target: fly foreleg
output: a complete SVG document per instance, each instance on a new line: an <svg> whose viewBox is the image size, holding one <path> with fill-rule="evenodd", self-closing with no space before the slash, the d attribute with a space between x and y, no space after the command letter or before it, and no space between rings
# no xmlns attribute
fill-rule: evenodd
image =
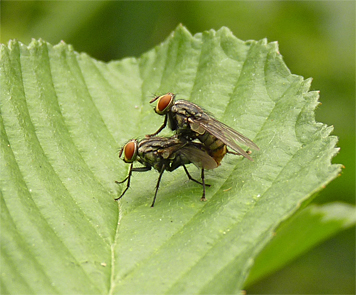
<svg viewBox="0 0 356 295"><path fill-rule="evenodd" d="M130 185L131 178L132 174L132 172L143 172L147 171L151 169L151 167L141 167L133 168L133 164L131 164L130 167L128 176L123 180L121 181L115 181L115 183L119 184L123 183L127 181L127 185L125 189L122 193L118 198L115 198L116 201L122 198L128 189L129 189Z"/></svg>
<svg viewBox="0 0 356 295"><path fill-rule="evenodd" d="M146 135L146 137L150 137L155 136L161 132L166 126L167 124L168 116L166 113L165 117L164 122L160 128L154 133L152 134Z"/></svg>

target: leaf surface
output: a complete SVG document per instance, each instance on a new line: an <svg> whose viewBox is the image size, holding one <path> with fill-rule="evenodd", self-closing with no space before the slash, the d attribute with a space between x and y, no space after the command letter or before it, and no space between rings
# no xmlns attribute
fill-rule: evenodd
<svg viewBox="0 0 356 295"><path fill-rule="evenodd" d="M226 28L193 36L183 27L178 27L166 41L137 59L132 58L106 63L99 62L63 43L53 46L43 41L33 41L28 47L15 41L1 47L0 81L1 141L1 230L2 290L6 293L87 293L131 294L144 293L234 293L241 289L255 257L271 238L275 228L298 209L301 203L320 190L340 172L340 165L332 165L330 161L335 154L337 138L329 135L333 128L314 121L314 110L318 102L318 92L309 92L311 80L291 74L278 51L277 44L265 40L244 42L238 39ZM252 153L254 163L233 155L227 155L219 168L206 173L207 183L212 185L207 190L207 202L200 202L201 186L187 180L183 170L164 173L155 208L150 207L158 174L153 171L133 174L131 188L118 204L114 200L126 186L113 182L125 178L129 167L117 157L118 148L131 138L142 138L158 129L164 119L155 114L148 102L153 96L168 92L177 93L177 98L189 100L203 107L218 119L251 139L260 147L260 151ZM193 167L188 168L194 178L199 178L199 171ZM163 134L172 135L168 129Z"/></svg>

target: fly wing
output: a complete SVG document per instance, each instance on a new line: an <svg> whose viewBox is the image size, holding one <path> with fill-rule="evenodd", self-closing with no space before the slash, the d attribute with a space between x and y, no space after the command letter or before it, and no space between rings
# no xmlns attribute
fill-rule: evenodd
<svg viewBox="0 0 356 295"><path fill-rule="evenodd" d="M162 148L156 150L164 159L166 159L170 158L173 154L182 149L185 145L185 144L180 142L180 143L173 144L169 146L162 146Z"/></svg>
<svg viewBox="0 0 356 295"><path fill-rule="evenodd" d="M250 160L252 159L239 145L237 145L236 141L239 142L248 147L257 150L259 150L258 146L253 142L249 139L240 133L228 126L212 117L207 118L209 119L192 119L194 120L193 124L197 124L207 132L219 139L229 147L235 151L239 153Z"/></svg>
<svg viewBox="0 0 356 295"><path fill-rule="evenodd" d="M208 153L204 151L193 145L186 145L178 151L196 166L200 168L207 169L213 169L219 166L217 164L216 162L212 157L208 155Z"/></svg>

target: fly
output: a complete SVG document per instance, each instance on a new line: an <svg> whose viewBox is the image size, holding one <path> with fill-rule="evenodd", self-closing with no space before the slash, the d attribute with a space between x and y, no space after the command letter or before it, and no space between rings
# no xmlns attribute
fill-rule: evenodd
<svg viewBox="0 0 356 295"><path fill-rule="evenodd" d="M168 125L172 130L176 130L178 136L190 141L197 138L203 143L209 154L216 162L219 165L226 153L231 153L243 156L252 161L253 160L246 151L241 148L236 142L238 142L252 149L259 150L258 146L249 139L240 133L216 119L207 113L199 106L191 102L183 100L175 100L175 94L171 93L155 97L150 103L158 100L155 110L158 115L165 115L164 123L156 132L146 136L148 137L155 136ZM227 147L231 148L234 152L227 151Z"/></svg>
<svg viewBox="0 0 356 295"><path fill-rule="evenodd" d="M204 146L200 143L187 141L176 136L171 137L156 137L148 138L138 141L135 139L130 140L121 150L119 156L124 156L123 161L130 164L128 176L122 181L115 183L123 183L127 181L127 186L121 195L117 198L115 200L121 199L130 186L132 172L143 172L151 170L152 167L159 172L158 180L156 186L154 198L151 207L154 206L160 182L164 171L173 171L182 165L189 179L203 186L203 194L201 200L205 202L205 186L211 186L205 183L204 174L204 169L213 169L217 167L217 164L213 158L205 151ZM201 176L202 182L200 182L191 177L185 165L189 164L192 163L201 169ZM133 162L137 161L144 166L139 167L133 167Z"/></svg>

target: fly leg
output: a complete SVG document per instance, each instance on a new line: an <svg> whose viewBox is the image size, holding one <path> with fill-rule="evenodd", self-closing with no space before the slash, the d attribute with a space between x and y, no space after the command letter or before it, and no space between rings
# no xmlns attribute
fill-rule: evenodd
<svg viewBox="0 0 356 295"><path fill-rule="evenodd" d="M163 164L162 168L159 175L158 181L157 181L155 193L153 201L151 207L154 207L155 202L159 186L162 176L165 170L165 164Z"/></svg>
<svg viewBox="0 0 356 295"><path fill-rule="evenodd" d="M243 155L241 153L227 150L227 153L237 155ZM252 151L246 150L246 154L250 155L251 153L252 155Z"/></svg>
<svg viewBox="0 0 356 295"><path fill-rule="evenodd" d="M166 127L168 118L168 117L167 113L165 116L164 123L162 125L155 133L146 135L146 137L149 137L147 138L154 136L158 134Z"/></svg>
<svg viewBox="0 0 356 295"><path fill-rule="evenodd" d="M129 189L130 185L131 178L132 174L132 172L143 172L147 171L151 169L151 167L141 167L133 168L133 164L131 164L130 167L128 176L123 180L121 181L115 181L115 183L119 184L123 183L127 181L127 185L125 189L119 197L114 199L117 201L122 198L128 189Z"/></svg>
<svg viewBox="0 0 356 295"><path fill-rule="evenodd" d="M202 182L200 182L192 177L191 176L188 171L186 167L184 166L186 165L182 165L189 179L190 180L191 180L201 185L204 185ZM205 186L211 187L210 186L210 184L205 184Z"/></svg>
<svg viewBox="0 0 356 295"><path fill-rule="evenodd" d="M122 181L118 182L120 181L115 181L115 183L120 184L125 182L126 181L127 181L127 185L125 189L122 193L118 198L115 198L115 202L116 201L122 198L123 196L126 192L130 186L130 182L132 174L133 167L133 163L132 165L131 163L128 176Z"/></svg>
<svg viewBox="0 0 356 295"><path fill-rule="evenodd" d="M204 168L202 168L201 176L202 180L203 190L203 194L201 198L201 201L206 201L205 194L205 188L206 184L205 183L204 172Z"/></svg>

